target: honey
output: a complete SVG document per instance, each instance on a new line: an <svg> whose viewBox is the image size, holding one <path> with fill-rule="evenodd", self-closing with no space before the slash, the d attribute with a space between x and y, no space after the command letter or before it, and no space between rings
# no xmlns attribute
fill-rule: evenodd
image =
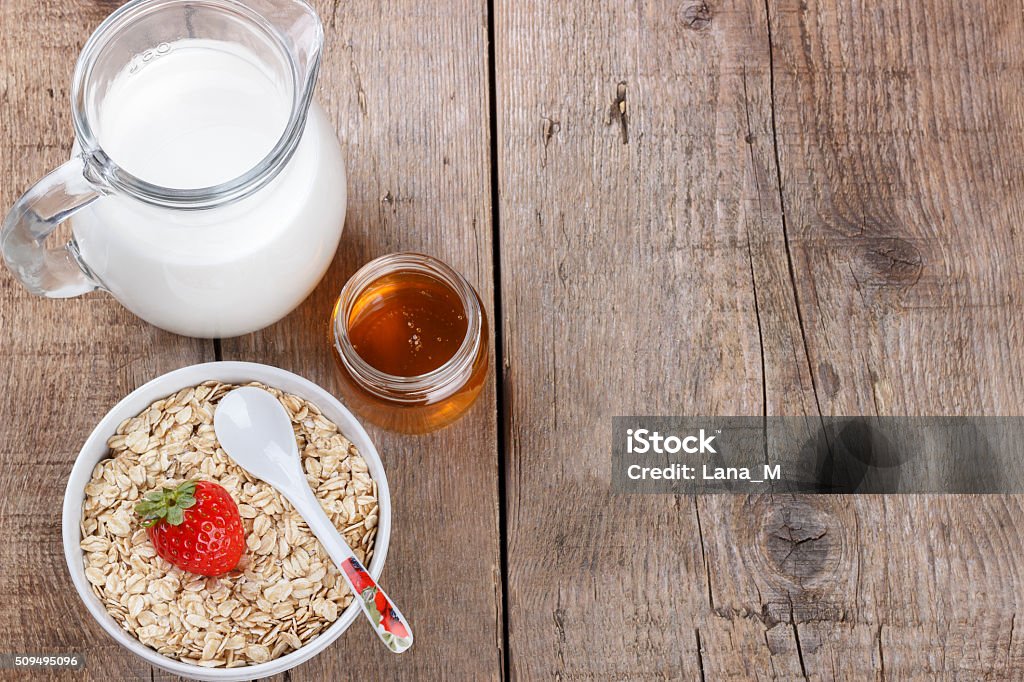
<svg viewBox="0 0 1024 682"><path fill-rule="evenodd" d="M357 354L370 365L384 373L405 377L427 374L439 368L453 358L465 338L468 327L465 312L456 292L435 277L417 272L398 272L379 277L357 296L347 320L349 338Z"/></svg>
<svg viewBox="0 0 1024 682"><path fill-rule="evenodd" d="M343 395L349 405L366 419L386 428L411 433L429 432L452 423L472 405L485 383L488 360L487 321L477 294L463 277L440 261L420 254L400 253L377 258L359 270L343 288L331 319L336 357L341 373Z"/></svg>

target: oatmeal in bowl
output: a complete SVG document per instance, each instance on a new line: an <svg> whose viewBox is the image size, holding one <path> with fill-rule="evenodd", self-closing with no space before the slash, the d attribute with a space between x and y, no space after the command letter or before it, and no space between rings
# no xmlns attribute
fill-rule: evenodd
<svg viewBox="0 0 1024 682"><path fill-rule="evenodd" d="M114 638L155 665L175 673L203 679L248 679L283 671L316 654L341 634L358 614L345 579L292 506L273 487L248 475L223 452L213 430L213 415L220 398L238 385L255 385L274 393L290 416L307 480L326 513L374 577L380 574L390 530L390 498L379 457L362 428L336 399L301 377L261 364L220 362L186 368L161 377L133 392L109 413L82 449L69 482L64 511L64 548L74 581L90 612ZM237 507L245 543L232 570L212 576L187 571L163 559L137 510L168 492L183 488L193 491L198 484L202 489L220 487Z"/></svg>

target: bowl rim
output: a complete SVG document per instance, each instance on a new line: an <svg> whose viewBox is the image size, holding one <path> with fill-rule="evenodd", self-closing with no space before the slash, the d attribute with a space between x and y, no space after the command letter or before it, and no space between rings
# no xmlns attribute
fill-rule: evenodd
<svg viewBox="0 0 1024 682"><path fill-rule="evenodd" d="M273 675L292 668L314 657L341 636L359 615L359 605L354 599L334 623L313 640L293 652L267 662L232 668L208 668L176 660L158 653L127 632L109 614L93 592L84 574L84 554L80 548L82 507L85 486L91 478L94 467L104 457L95 458L89 454L97 449L108 451L106 441L124 419L137 415L150 404L179 390L210 380L234 383L257 381L304 398L317 405L359 449L377 486L379 512L378 529L374 551L368 570L375 579L379 578L387 555L391 529L391 498L383 463L374 444L358 420L339 400L319 385L297 374L271 365L239 361L214 361L186 366L163 374L140 385L115 404L103 417L89 435L77 455L66 485L62 514L62 538L67 566L78 595L92 616L110 637L151 665L181 676L215 681L246 680Z"/></svg>

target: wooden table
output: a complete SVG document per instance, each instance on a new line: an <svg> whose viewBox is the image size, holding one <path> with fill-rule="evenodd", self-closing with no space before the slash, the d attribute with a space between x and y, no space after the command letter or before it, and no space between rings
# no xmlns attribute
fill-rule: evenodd
<svg viewBox="0 0 1024 682"><path fill-rule="evenodd" d="M338 386L326 338L329 310L342 283L363 262L390 251L415 250L439 256L466 274L485 300L496 334L493 380L472 412L455 426L430 436L407 437L372 429L393 487L395 530L384 579L416 626L417 644L403 657L390 656L359 628L283 679L848 679L1021 679L1024 675L1023 497L688 497L612 495L609 482L611 417L632 414L1021 414L1024 401L1024 97L1024 22L1019 3L892 0L884 3L722 0L673 2L350 0L318 3L328 38L318 94L336 125L348 160L350 207L339 255L317 291L287 319L255 335L216 342L171 336L142 323L104 294L57 302L32 298L6 274L0 277L0 323L5 389L0 397L0 650L82 651L90 660L85 679L167 679L113 644L88 617L66 575L59 534L63 487L76 451L97 420L125 393L166 370L215 358L253 360L291 369L331 389ZM90 31L120 2L7 0L0 5L2 205L70 154L69 82L75 59Z"/></svg>

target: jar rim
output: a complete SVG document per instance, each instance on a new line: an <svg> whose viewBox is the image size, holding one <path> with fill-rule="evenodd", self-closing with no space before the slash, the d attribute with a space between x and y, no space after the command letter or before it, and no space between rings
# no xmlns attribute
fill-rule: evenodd
<svg viewBox="0 0 1024 682"><path fill-rule="evenodd" d="M379 257L363 265L344 285L335 307L332 323L335 349L345 369L360 386L378 397L395 402L416 403L440 401L458 390L470 377L480 351L483 331L483 311L477 294L465 277L442 261L424 254L412 252L398 252ZM410 376L396 375L381 371L364 360L352 345L348 330L349 318L358 296L380 278L398 272L416 272L439 279L456 293L468 318L466 332L461 344L452 357L431 372Z"/></svg>

